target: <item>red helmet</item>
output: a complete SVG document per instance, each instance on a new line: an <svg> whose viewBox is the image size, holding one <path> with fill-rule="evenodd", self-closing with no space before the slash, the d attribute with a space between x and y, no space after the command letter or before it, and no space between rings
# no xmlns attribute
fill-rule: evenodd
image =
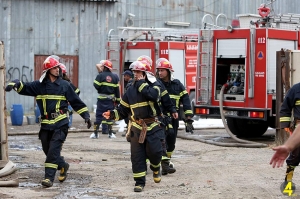
<svg viewBox="0 0 300 199"><path fill-rule="evenodd" d="M148 61L140 61L145 67L147 72L151 72L151 68L152 70L151 66Z"/></svg>
<svg viewBox="0 0 300 199"><path fill-rule="evenodd" d="M47 57L43 64L43 71L45 71L58 66L60 65L59 61L54 58L50 56L48 57Z"/></svg>
<svg viewBox="0 0 300 199"><path fill-rule="evenodd" d="M134 61L130 66L132 67L132 71L142 71L146 72L147 71L146 66L147 65L139 61Z"/></svg>
<svg viewBox="0 0 300 199"><path fill-rule="evenodd" d="M51 55L49 56L57 60L58 61L60 61L60 57L56 55Z"/></svg>
<svg viewBox="0 0 300 199"><path fill-rule="evenodd" d="M156 69L167 69L171 72L174 72L173 68L170 62L168 61L163 60L159 62L158 63Z"/></svg>
<svg viewBox="0 0 300 199"><path fill-rule="evenodd" d="M112 70L113 66L111 61L109 60L104 60L102 64L103 64L103 66L111 70Z"/></svg>
<svg viewBox="0 0 300 199"><path fill-rule="evenodd" d="M156 66L157 66L159 62L164 61L170 61L165 58L160 58L156 60Z"/></svg>
<svg viewBox="0 0 300 199"><path fill-rule="evenodd" d="M145 61L149 63L149 64L151 68L153 61L152 63L152 59L148 56L144 55L140 56L137 58L137 61Z"/></svg>
<svg viewBox="0 0 300 199"><path fill-rule="evenodd" d="M66 66L64 64L60 63L60 67L62 71L63 74L66 74L67 73Z"/></svg>

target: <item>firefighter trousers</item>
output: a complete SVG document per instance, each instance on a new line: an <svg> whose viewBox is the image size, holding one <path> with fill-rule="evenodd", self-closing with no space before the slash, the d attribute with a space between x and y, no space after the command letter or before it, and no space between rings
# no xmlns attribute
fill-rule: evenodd
<svg viewBox="0 0 300 199"><path fill-rule="evenodd" d="M290 153L288 158L286 160L287 165L294 166L298 166L300 161L300 147L297 148Z"/></svg>
<svg viewBox="0 0 300 199"><path fill-rule="evenodd" d="M171 155L173 152L175 148L176 139L179 125L179 119L176 119L172 118L172 124L174 132L175 133L169 134L166 135L166 139L167 151L168 157L171 157Z"/></svg>
<svg viewBox="0 0 300 199"><path fill-rule="evenodd" d="M49 179L53 182L55 177L56 171L56 170L60 170L65 164L65 162L62 156L61 157L61 152L62 146L67 136L68 132L68 124L65 125L57 129L51 131L42 129L40 130L39 137L41 141L43 150L46 156L45 165L45 179Z"/></svg>
<svg viewBox="0 0 300 199"><path fill-rule="evenodd" d="M109 110L114 110L114 103L112 99L98 99L97 102L96 117L96 122L95 120L94 125L100 125L102 122L102 133L107 132L108 132L108 125L112 125L113 123L113 121L111 120L107 120L101 115L105 112Z"/></svg>
<svg viewBox="0 0 300 199"><path fill-rule="evenodd" d="M130 143L131 147L131 157L133 176L135 181L135 185L140 185L145 186L146 180L146 171L147 169L146 158L148 158L150 162L150 169L153 171L159 171L160 169L160 164L162 156L162 147L161 140L163 137L163 130L159 130L155 132L148 131L147 134L146 138L143 144L138 143L139 137L139 133L134 133L136 132L131 131L131 139Z"/></svg>

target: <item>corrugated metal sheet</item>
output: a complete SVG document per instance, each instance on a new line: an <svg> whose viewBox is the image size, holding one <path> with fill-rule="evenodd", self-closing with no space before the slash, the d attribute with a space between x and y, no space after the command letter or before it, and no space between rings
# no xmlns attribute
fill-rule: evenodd
<svg viewBox="0 0 300 199"><path fill-rule="evenodd" d="M257 8L265 1L259 0L153 0L125 0L114 2L99 2L68 0L24 0L20 1L10 0L0 0L0 40L4 41L7 72L7 81L18 78L24 81L30 81L34 80L34 59L35 55L49 55L54 54L70 56L78 56L79 61L78 80L82 100L87 104L89 109L93 111L93 104L96 104L96 100L97 94L93 86L93 81L97 74L95 64L106 57L106 49L105 51L107 33L111 29L116 29L120 26L126 26L126 19L129 19L128 12L136 15L130 19L134 26L147 27L166 28L165 21L191 22L190 27L177 27L181 29L200 28L202 17L206 14L210 14L215 18L219 13L223 13L227 15L229 22L236 17L236 14L249 13L257 14ZM23 104L25 113L33 113L34 109L34 98L21 96L13 92L7 94L7 108L15 103L19 103ZM300 1L296 0L276 0L273 5L275 14L284 13L297 13L300 6ZM224 24L226 20L220 19L220 25Z"/></svg>

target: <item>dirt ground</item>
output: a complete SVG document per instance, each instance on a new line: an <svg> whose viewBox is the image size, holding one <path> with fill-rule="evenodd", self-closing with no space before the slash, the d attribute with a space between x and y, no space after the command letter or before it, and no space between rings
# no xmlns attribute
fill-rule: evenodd
<svg viewBox="0 0 300 199"><path fill-rule="evenodd" d="M112 199L139 198L187 198L196 199L203 198L248 199L289 198L281 194L279 187L284 178L285 168L274 169L268 164L273 153L270 147L264 148L251 148L223 147L211 145L200 142L181 139L177 139L176 149L172 159L177 171L173 174L163 176L161 183L155 184L152 178L152 172L148 169L146 185L143 192L139 193L133 192L134 182L132 175L130 156L130 144L118 132L115 139L110 139L105 135L100 135L99 139L89 139L91 132L76 132L69 134L63 147L62 154L70 165L67 181L60 183L56 178L52 188L44 188L39 184L44 175L44 164L45 156L42 151L40 142L35 132L39 130L39 125L27 125L26 120L22 126L11 126L8 118L9 148L9 159L17 164L18 169L19 187L0 187L0 198L108 198ZM224 129L197 129L192 136L206 138L215 138L221 140L230 140ZM270 130L261 138L255 140L270 145L274 142L275 130ZM85 125L82 119L75 117L73 121L75 129L85 129ZM295 170L294 184L300 184L300 171ZM296 190L293 198L300 198L300 190ZM178 134L185 135L185 131L181 130Z"/></svg>

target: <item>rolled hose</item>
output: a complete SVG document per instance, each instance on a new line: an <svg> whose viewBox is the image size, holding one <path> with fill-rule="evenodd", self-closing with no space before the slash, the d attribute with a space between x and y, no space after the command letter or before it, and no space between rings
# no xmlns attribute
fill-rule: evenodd
<svg viewBox="0 0 300 199"><path fill-rule="evenodd" d="M225 87L225 85L223 85L221 89L220 95L219 104L220 113L222 120L223 123L227 133L228 133L231 138L240 143L244 143L239 145L247 147L251 146L252 147L258 147L256 148L263 147L267 147L268 145L266 144L250 141L237 138L236 135L233 134L228 127L227 122L226 123L225 118L223 110L223 99Z"/></svg>
<svg viewBox="0 0 300 199"><path fill-rule="evenodd" d="M9 175L13 173L17 170L16 163L15 165L12 161L8 161L8 162L5 166L5 167L0 170L0 177L4 177ZM19 181L17 178L16 180L2 181L0 179L0 187L18 187L19 185Z"/></svg>
<svg viewBox="0 0 300 199"><path fill-rule="evenodd" d="M225 120L225 118L223 110L223 98L225 87L223 84L222 90L221 88L219 103L220 113L224 127L231 138L237 142L238 143L228 143L218 142L210 140L188 136L181 135L177 135L178 138L203 142L203 143L210 144L218 146L231 147L241 147L254 148L258 148L267 147L268 145L251 141L240 139L235 136L230 130L228 127L227 123Z"/></svg>

